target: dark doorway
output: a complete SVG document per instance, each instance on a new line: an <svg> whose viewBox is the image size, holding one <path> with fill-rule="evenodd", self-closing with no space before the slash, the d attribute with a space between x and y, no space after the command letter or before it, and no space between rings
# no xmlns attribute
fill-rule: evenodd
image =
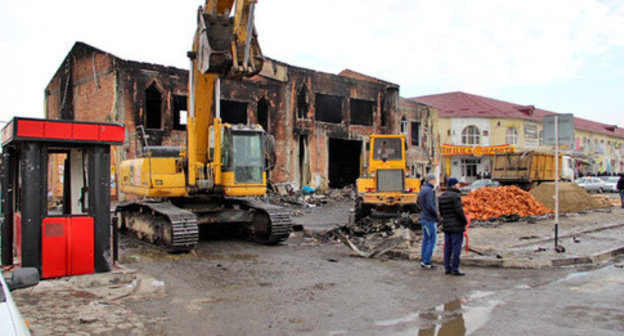
<svg viewBox="0 0 624 336"><path fill-rule="evenodd" d="M247 103L232 101L225 100L221 100L220 104L221 108L221 118L224 123L237 124L247 124Z"/></svg>
<svg viewBox="0 0 624 336"><path fill-rule="evenodd" d="M341 188L345 186L355 184L360 172L360 163L362 143L361 141L353 140L331 139L329 141L329 188Z"/></svg>
<svg viewBox="0 0 624 336"><path fill-rule="evenodd" d="M308 135L301 135L298 137L299 149L299 154L298 158L300 182L300 185L303 186L309 183L311 178L309 154L307 149L308 145Z"/></svg>
<svg viewBox="0 0 624 336"><path fill-rule="evenodd" d="M269 133L268 108L268 103L265 98L263 98L258 101L257 108L257 118L258 122L267 133Z"/></svg>

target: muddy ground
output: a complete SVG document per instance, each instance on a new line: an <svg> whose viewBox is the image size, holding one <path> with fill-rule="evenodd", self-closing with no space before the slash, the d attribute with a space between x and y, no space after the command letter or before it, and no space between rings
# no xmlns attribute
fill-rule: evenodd
<svg viewBox="0 0 624 336"><path fill-rule="evenodd" d="M616 259L593 265L540 270L472 267L464 267L465 277L446 276L442 268L431 270L421 269L418 262L385 258L369 259L354 257L349 249L337 242L323 242L298 234L279 246L264 246L237 240L203 241L192 254L170 255L127 238L122 238L121 263L137 272L141 283L106 285L112 293L98 293L89 289L71 289L51 283L48 287L63 288L59 292L36 288L16 291L14 295L26 319L32 319L31 327L34 335L92 334L97 335L290 335L294 334L311 335L524 335L528 334L613 335L624 333L624 310L619 299L624 293L624 270ZM324 207L299 209L295 221L310 230L321 231L346 223L352 202L331 202ZM623 212L582 214L587 222L614 220L615 216L623 217ZM505 230L506 224L498 224L496 230Z"/></svg>

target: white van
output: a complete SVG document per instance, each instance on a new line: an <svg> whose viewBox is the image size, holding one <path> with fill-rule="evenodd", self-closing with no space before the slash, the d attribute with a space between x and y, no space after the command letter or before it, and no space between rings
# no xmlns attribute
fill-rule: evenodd
<svg viewBox="0 0 624 336"><path fill-rule="evenodd" d="M570 155L563 155L562 157L561 178L562 180L569 181L574 181L575 162Z"/></svg>

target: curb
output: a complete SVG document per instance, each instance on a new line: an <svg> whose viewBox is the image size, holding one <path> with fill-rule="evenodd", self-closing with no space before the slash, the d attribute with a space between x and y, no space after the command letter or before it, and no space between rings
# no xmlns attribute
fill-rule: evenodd
<svg viewBox="0 0 624 336"><path fill-rule="evenodd" d="M532 269L541 269L554 268L564 266L580 265L589 264L594 264L605 261L617 256L624 254L624 246L608 250L589 256L580 256L565 258L541 259L515 258L472 257L461 257L461 264L467 266L501 268ZM420 253L413 252L402 250L392 250L386 253L390 258L414 261L420 261ZM435 256L431 259L437 263L443 264L443 258Z"/></svg>

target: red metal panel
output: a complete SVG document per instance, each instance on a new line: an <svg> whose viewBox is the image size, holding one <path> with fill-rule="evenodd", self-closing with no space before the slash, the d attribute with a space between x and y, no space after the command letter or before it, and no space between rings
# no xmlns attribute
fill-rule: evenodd
<svg viewBox="0 0 624 336"><path fill-rule="evenodd" d="M44 122L44 137L47 138L62 139L66 139L70 138L71 134L71 124L63 122Z"/></svg>
<svg viewBox="0 0 624 336"><path fill-rule="evenodd" d="M72 139L77 140L82 140L99 141L99 125L95 124L79 124L75 123L71 126L73 126L73 134Z"/></svg>
<svg viewBox="0 0 624 336"><path fill-rule="evenodd" d="M53 139L71 142L75 141L93 143L105 142L112 143L123 143L125 136L125 131L123 126L114 124L100 123L74 122L67 122L51 120L43 120L15 118L2 129L2 143L5 144L13 140L26 140L31 139L38 140ZM13 130L14 126L16 130L15 139L13 139Z"/></svg>
<svg viewBox="0 0 624 336"><path fill-rule="evenodd" d="M42 236L41 257L42 263L41 267L42 273L42 278L47 278L60 277L68 275L68 267L67 263L68 259L67 237L68 217L49 217L42 220Z"/></svg>
<svg viewBox="0 0 624 336"><path fill-rule="evenodd" d="M42 138L44 134L44 126L42 121L28 120L17 120L17 137L27 137Z"/></svg>
<svg viewBox="0 0 624 336"><path fill-rule="evenodd" d="M15 252L14 260L21 268L21 253L22 249L21 247L22 243L21 234L21 213L15 211L13 221L14 227L13 231L14 235L13 236L13 245Z"/></svg>
<svg viewBox="0 0 624 336"><path fill-rule="evenodd" d="M100 140L104 141L108 141L123 142L125 137L124 127L120 126L104 125L100 125Z"/></svg>
<svg viewBox="0 0 624 336"><path fill-rule="evenodd" d="M82 216L80 217L72 217L68 219L69 223L68 245L69 249L68 254L68 275L89 274L94 272L94 218L86 216Z"/></svg>

